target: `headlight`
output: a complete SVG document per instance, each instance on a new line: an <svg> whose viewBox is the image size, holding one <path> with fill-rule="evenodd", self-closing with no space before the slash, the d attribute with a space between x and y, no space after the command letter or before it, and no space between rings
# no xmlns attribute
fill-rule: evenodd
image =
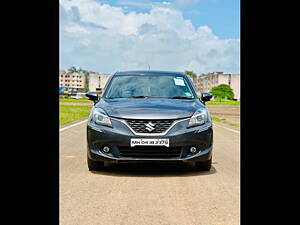
<svg viewBox="0 0 300 225"><path fill-rule="evenodd" d="M109 116L106 115L105 111L100 108L94 108L92 112L91 113L90 117L89 122L92 123L100 125L112 127L112 124L110 119Z"/></svg>
<svg viewBox="0 0 300 225"><path fill-rule="evenodd" d="M191 118L189 122L188 127L199 126L206 124L206 125L210 125L211 123L211 118L208 112L204 107L203 109L201 109L197 110Z"/></svg>

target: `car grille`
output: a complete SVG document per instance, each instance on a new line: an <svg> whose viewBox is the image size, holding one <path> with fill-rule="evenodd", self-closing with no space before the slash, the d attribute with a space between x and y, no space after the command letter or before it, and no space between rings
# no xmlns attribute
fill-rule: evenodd
<svg viewBox="0 0 300 225"><path fill-rule="evenodd" d="M165 159L170 158L168 159L175 158L179 158L181 155L181 147L174 147L154 146L156 147L150 146L136 146L134 147L119 147L119 151L120 157L139 158L161 158Z"/></svg>
<svg viewBox="0 0 300 225"><path fill-rule="evenodd" d="M137 120L129 119L125 121L127 122L127 124L137 133L162 133L164 132L171 126L174 121L175 120L168 120L170 119L164 120Z"/></svg>

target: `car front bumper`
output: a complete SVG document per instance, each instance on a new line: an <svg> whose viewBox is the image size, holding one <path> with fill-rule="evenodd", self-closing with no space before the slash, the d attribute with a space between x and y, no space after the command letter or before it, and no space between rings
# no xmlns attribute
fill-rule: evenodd
<svg viewBox="0 0 300 225"><path fill-rule="evenodd" d="M91 160L98 161L133 162L131 161L175 161L192 162L197 161L204 162L210 160L212 156L213 130L211 126L204 128L200 126L197 127L187 128L188 119L181 121L171 128L165 135L153 136L136 135L123 123L118 120L111 119L113 127L114 128L96 125L92 126L88 123L87 130L87 140L88 156ZM130 138L149 138L153 139L158 138L169 138L169 147L141 146L130 147ZM197 147L197 152L193 154L189 152L191 146ZM103 147L107 145L110 149L109 153L103 152ZM130 155L122 154L124 152L135 153ZM147 154L138 154L142 152ZM159 154L156 154L158 149Z"/></svg>

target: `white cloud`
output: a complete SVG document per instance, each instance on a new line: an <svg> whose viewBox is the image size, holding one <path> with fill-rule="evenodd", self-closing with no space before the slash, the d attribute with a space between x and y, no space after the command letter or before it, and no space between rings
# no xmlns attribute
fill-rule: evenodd
<svg viewBox="0 0 300 225"><path fill-rule="evenodd" d="M70 26L65 27L65 31L69 33L80 34L88 34L90 33L85 27L75 24Z"/></svg>
<svg viewBox="0 0 300 225"><path fill-rule="evenodd" d="M113 7L107 4L101 4L92 0L73 0L69 1L61 0L60 3L60 60L61 67L66 69L72 65L79 66L83 68L103 72L114 72L118 70L131 69L147 69L150 63L151 69L166 70L173 70L177 71L192 70L198 73L217 71L224 71L228 72L239 73L239 39L227 40L220 40L208 26L195 27L190 20L185 19L180 11L173 8L169 8L165 6L153 5L149 13L137 13L133 11L126 13L122 7Z"/></svg>

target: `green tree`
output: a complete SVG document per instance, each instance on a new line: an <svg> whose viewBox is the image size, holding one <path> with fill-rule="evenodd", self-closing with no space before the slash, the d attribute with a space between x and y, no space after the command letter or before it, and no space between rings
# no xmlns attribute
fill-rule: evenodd
<svg viewBox="0 0 300 225"><path fill-rule="evenodd" d="M86 81L85 79L86 86L85 84L85 86L84 91L87 92L89 91L89 79L90 75L89 71L81 69L80 67L78 70L79 75L80 74L84 74L85 76Z"/></svg>
<svg viewBox="0 0 300 225"><path fill-rule="evenodd" d="M210 92L211 92L211 93L215 99L233 99L234 97L233 89L228 85L224 84L222 84L212 88Z"/></svg>
<svg viewBox="0 0 300 225"><path fill-rule="evenodd" d="M78 72L77 68L73 66L69 68L68 71L70 73L74 73Z"/></svg>
<svg viewBox="0 0 300 225"><path fill-rule="evenodd" d="M194 71L190 71L186 70L185 73L186 74L192 78L194 81L195 77L196 79L197 77L196 73L192 72Z"/></svg>
<svg viewBox="0 0 300 225"><path fill-rule="evenodd" d="M84 90L86 92L90 91L89 90L89 85L90 75L89 71L84 71L86 82L86 84Z"/></svg>

